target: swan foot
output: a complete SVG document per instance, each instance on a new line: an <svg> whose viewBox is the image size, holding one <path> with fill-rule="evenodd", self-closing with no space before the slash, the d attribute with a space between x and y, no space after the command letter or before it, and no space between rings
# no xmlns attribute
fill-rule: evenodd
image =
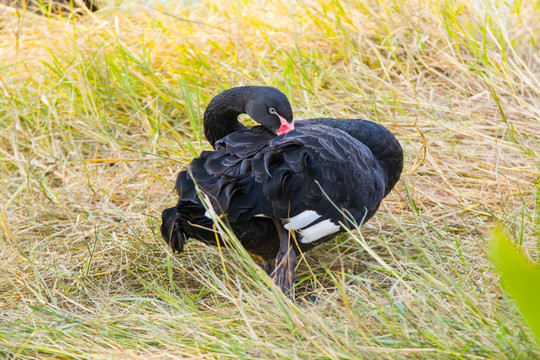
<svg viewBox="0 0 540 360"><path fill-rule="evenodd" d="M275 270L275 266L274 259L265 259L265 263L264 268L267 275L272 276L272 275Z"/></svg>

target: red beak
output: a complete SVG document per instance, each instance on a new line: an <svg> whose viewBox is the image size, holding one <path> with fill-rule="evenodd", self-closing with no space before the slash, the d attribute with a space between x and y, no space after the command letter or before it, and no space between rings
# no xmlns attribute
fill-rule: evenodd
<svg viewBox="0 0 540 360"><path fill-rule="evenodd" d="M281 125L277 132L277 135L281 135L287 133L292 130L294 130L294 121L290 122L290 123L284 118L278 114L278 116L280 120Z"/></svg>

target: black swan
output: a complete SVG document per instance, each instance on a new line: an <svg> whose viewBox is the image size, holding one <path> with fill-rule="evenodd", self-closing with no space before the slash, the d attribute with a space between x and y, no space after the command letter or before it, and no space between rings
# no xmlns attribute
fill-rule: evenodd
<svg viewBox="0 0 540 360"><path fill-rule="evenodd" d="M286 295L294 284L294 266L297 253L307 251L344 231L344 227L360 226L374 215L383 199L398 181L403 165L403 151L397 139L383 126L366 120L321 118L293 122L292 110L286 95L272 87L248 86L229 89L216 96L210 103L204 114L205 135L215 150L202 152L177 179L175 187L180 198L176 206L163 211L161 233L173 250L181 252L188 238L194 238L216 246L212 215L203 204L197 188L205 195L217 215L224 214L233 231L246 250L265 259L265 270ZM239 122L237 116L244 113L263 126L246 127Z"/></svg>

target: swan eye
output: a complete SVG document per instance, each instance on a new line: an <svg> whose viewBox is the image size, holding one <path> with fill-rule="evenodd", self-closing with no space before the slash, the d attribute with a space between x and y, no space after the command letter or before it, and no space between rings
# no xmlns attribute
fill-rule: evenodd
<svg viewBox="0 0 540 360"><path fill-rule="evenodd" d="M269 113L277 115L277 110L276 112L275 108L271 107L273 108L269 108Z"/></svg>

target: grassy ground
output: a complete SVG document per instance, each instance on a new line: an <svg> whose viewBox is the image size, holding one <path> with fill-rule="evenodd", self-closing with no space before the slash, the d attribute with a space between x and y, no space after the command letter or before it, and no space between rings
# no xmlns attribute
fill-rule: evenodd
<svg viewBox="0 0 540 360"><path fill-rule="evenodd" d="M540 5L525 1L447 1L319 0L300 2L256 2L229 0L174 7L153 7L127 3L82 17L42 17L1 8L0 22L0 359L72 358L81 359L255 358L268 359L406 359L540 358L540 352L512 301L503 294L497 276L486 257L489 228L499 222L532 259L538 256L534 235L539 223L540 45ZM375 217L361 229L307 253L296 268L299 282L296 303L288 303L253 260L242 251L213 248L191 241L184 254L172 255L159 235L160 211L175 202L172 186L177 173L196 154L209 146L201 136L201 116L207 102L222 89L244 84L265 84L280 87L291 99L296 119L321 116L358 117L379 121L397 135L406 152L404 174ZM304 301L306 293L317 293L322 300L314 306Z"/></svg>

